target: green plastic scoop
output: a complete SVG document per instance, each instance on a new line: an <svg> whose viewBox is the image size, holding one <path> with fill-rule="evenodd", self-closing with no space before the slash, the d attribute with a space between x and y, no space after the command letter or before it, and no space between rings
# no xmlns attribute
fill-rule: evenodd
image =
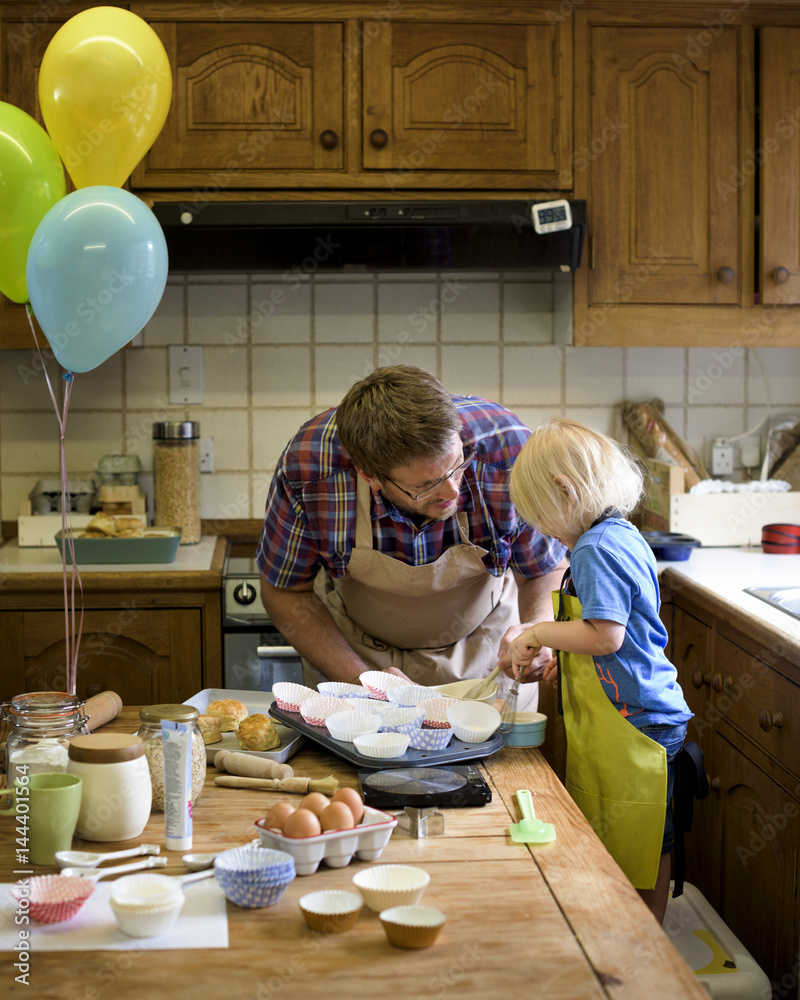
<svg viewBox="0 0 800 1000"><path fill-rule="evenodd" d="M522 817L521 821L510 826L509 831L512 841L516 843L547 843L556 840L556 833L553 825L536 819L530 790L518 790L515 794Z"/></svg>

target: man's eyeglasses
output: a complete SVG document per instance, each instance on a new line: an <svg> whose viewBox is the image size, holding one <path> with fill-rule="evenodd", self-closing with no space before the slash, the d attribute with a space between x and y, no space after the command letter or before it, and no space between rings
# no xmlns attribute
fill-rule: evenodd
<svg viewBox="0 0 800 1000"><path fill-rule="evenodd" d="M430 496L445 482L454 476L465 470L471 463L475 456L475 450L473 446L469 444L464 446L462 461L447 474L431 484L417 494L413 494L400 486L388 477L385 479L413 501L417 501L425 499Z"/></svg>

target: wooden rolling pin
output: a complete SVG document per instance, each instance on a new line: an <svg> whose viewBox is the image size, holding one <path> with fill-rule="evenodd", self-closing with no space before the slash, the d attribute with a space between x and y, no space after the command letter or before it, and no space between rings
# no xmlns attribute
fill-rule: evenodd
<svg viewBox="0 0 800 1000"><path fill-rule="evenodd" d="M305 794L309 792L320 792L326 795L332 795L339 789L339 781L331 775L323 779L313 779L305 777L292 777L281 779L254 778L231 775L223 775L215 778L215 785L226 787L241 788L247 788L266 791L279 791L297 794Z"/></svg>
<svg viewBox="0 0 800 1000"><path fill-rule="evenodd" d="M114 691L104 691L87 699L83 709L86 720L86 725L89 731L93 731L117 717L122 710L123 704L121 697ZM5 770L5 741L0 746L0 763Z"/></svg>
<svg viewBox="0 0 800 1000"><path fill-rule="evenodd" d="M244 753L227 750L219 750L214 757L214 765L218 770L226 771L230 774L245 777L273 779L291 778L294 774L292 767L287 764L279 763L268 758L254 757Z"/></svg>

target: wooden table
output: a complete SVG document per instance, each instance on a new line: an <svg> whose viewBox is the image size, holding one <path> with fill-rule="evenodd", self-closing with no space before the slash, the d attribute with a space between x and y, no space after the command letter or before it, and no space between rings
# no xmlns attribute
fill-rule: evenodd
<svg viewBox="0 0 800 1000"><path fill-rule="evenodd" d="M212 950L56 952L31 953L30 986L15 983L12 953L0 953L1 995L72 1000L165 997L171 1000L271 1000L282 997L294 1000L429 998L567 1000L589 1000L667 997L707 1000L707 995L572 802L538 750L508 749L487 758L483 765L494 796L487 806L446 809L444 836L416 840L397 829L378 862L421 865L432 876L423 901L446 912L448 920L433 948L411 952L389 946L377 915L364 907L354 928L342 934L320 935L307 930L296 902L303 894L323 888L352 889L352 876L369 863L354 861L343 870L321 866L313 876L297 877L274 907L252 911L228 904L229 948ZM204 792L195 809L193 851L233 848L254 838L253 824L278 797L277 793L216 787L210 766ZM507 827L519 818L513 794L519 787L533 790L538 817L556 824L557 841L538 847L511 843ZM359 788L355 767L309 743L291 761L296 773L317 777L336 773L342 783ZM0 823L0 882L14 882L13 820ZM163 814L153 813L140 842L164 843ZM128 709L106 728L132 732L137 728L138 710ZM75 848L113 850L120 845L93 845L76 841ZM166 873L185 871L177 853Z"/></svg>

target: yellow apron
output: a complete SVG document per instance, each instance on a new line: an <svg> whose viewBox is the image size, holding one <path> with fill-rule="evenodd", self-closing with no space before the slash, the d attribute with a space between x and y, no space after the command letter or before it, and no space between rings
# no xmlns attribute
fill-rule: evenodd
<svg viewBox="0 0 800 1000"><path fill-rule="evenodd" d="M466 513L456 515L461 541L446 550L432 563L412 567L374 548L371 515L371 490L360 476L357 487L357 508L355 542L345 578L334 580L322 569L313 587L351 647L373 669L399 668L416 683L431 686L463 679L484 679L496 662L500 642L507 628L519 622L517 583L509 570L501 578L490 575L481 559L487 551L470 540ZM538 703L538 684L527 684L520 691L520 710L535 710ZM314 687L323 677L304 659L305 683ZM498 696L503 698L512 680L501 674Z"/></svg>
<svg viewBox="0 0 800 1000"><path fill-rule="evenodd" d="M569 793L619 866L637 890L655 888L662 847L666 814L667 769L665 748L641 732L619 713L606 695L591 656L561 652L559 685L567 741L566 786ZM581 620L581 606L577 597L564 593L553 595L555 611L561 621Z"/></svg>

